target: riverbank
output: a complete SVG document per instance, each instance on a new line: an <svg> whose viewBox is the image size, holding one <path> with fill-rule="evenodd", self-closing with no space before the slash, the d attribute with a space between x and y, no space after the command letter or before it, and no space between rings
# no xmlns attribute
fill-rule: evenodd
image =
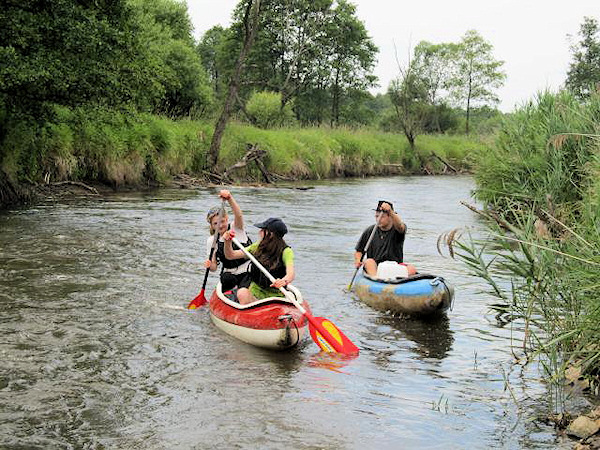
<svg viewBox="0 0 600 450"><path fill-rule="evenodd" d="M135 188L139 189L168 185L180 174L208 182L262 182L401 174L432 174L469 172L474 155L487 147L480 139L460 136L419 136L415 151L411 150L404 136L367 129L363 130L319 128L282 128L266 130L234 122L229 124L223 139L217 167L207 168L206 163L213 127L210 121L176 120L145 114L133 114L109 110L78 108L72 109L54 106L44 121L21 119L10 122L0 148L0 205L23 202L57 183L74 182L105 186L115 190ZM248 158L248 149L261 152L258 158Z"/></svg>

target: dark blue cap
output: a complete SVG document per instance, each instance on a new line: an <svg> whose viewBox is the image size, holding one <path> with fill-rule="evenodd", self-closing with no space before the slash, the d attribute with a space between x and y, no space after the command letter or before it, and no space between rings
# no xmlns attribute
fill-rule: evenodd
<svg viewBox="0 0 600 450"><path fill-rule="evenodd" d="M281 219L277 218L269 218L264 221L253 225L261 229L265 229L270 231L279 236L279 237L283 237L287 232L287 228L285 224Z"/></svg>

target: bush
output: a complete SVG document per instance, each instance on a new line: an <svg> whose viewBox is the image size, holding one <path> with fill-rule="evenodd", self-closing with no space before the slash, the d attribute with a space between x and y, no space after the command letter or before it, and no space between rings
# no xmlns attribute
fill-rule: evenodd
<svg viewBox="0 0 600 450"><path fill-rule="evenodd" d="M259 92L251 95L246 105L246 109L248 113L252 118L256 126L267 129L270 128L293 124L294 120L294 114L289 103L281 110L281 95L273 92Z"/></svg>

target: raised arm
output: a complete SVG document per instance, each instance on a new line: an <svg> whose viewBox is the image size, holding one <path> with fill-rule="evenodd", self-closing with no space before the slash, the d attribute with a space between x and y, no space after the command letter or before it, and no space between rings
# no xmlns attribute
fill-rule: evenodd
<svg viewBox="0 0 600 450"><path fill-rule="evenodd" d="M391 211L391 216L393 221L393 225L396 230L402 233L406 233L406 225L402 220L398 213L394 211Z"/></svg>
<svg viewBox="0 0 600 450"><path fill-rule="evenodd" d="M227 200L233 212L234 216L234 227L239 230L243 230L244 228L243 214L241 209L230 192L231 191L225 190L220 190L219 196L225 200Z"/></svg>
<svg viewBox="0 0 600 450"><path fill-rule="evenodd" d="M399 215L393 210L389 204L384 202L380 205L381 210L388 214L391 217L393 226L396 230L402 233L406 233L406 226Z"/></svg>

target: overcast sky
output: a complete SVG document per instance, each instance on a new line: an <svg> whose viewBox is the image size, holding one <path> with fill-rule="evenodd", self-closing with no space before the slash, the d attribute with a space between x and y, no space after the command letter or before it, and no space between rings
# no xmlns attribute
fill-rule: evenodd
<svg viewBox="0 0 600 450"><path fill-rule="evenodd" d="M410 50L423 39L433 43L458 42L467 29L475 29L494 46L493 53L496 59L505 61L504 69L507 75L506 83L498 93L501 100L500 109L506 112L511 111L515 105L530 99L538 91L547 88L555 90L563 84L571 57L568 33L578 39L577 33L585 15L600 19L600 0L456 0L452 1L432 0L354 0L359 19L363 21L374 42L379 48L378 62L373 73L379 77L379 87L372 92L385 92L390 80L397 75L394 43L401 61L405 61ZM231 13L239 0L188 0L188 7L197 38L214 25L230 26Z"/></svg>

